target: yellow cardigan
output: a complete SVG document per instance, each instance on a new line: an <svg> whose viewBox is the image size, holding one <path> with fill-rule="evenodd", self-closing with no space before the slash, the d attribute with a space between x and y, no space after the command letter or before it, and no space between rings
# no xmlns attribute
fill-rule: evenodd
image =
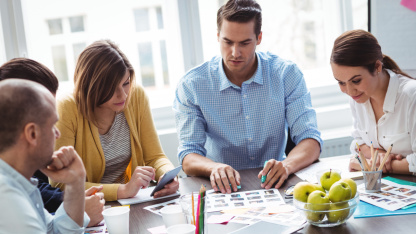
<svg viewBox="0 0 416 234"><path fill-rule="evenodd" d="M60 118L56 125L61 133L61 137L56 141L55 150L63 146L73 146L82 159L85 167L87 176L85 185L85 189L99 185L105 170L105 159L99 136L98 128L91 122L86 119L78 110L74 97L72 95L64 98L58 102L57 109ZM142 87L137 86L132 89L130 102L124 110L125 116L130 129L131 149L131 161L127 168L126 172L130 180L133 169L137 166L150 166L156 169L156 179L168 171L174 168L173 164L169 160L165 155L160 144L158 136L155 129L147 97ZM120 184L103 184L103 191L106 201L112 201L117 200L117 192ZM53 187L65 188L63 184L50 181Z"/></svg>

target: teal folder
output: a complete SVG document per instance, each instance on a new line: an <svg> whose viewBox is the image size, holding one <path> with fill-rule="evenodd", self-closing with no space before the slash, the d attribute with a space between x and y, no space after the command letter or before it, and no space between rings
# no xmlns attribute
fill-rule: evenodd
<svg viewBox="0 0 416 234"><path fill-rule="evenodd" d="M362 201L360 201L358 205L357 209L354 214L354 218L366 218L371 217L388 216L397 215L416 214L416 205L413 204L398 210L392 211L387 210L370 204ZM391 181L395 183L406 185L416 186L416 183L398 179L390 177L385 177L382 179L385 179Z"/></svg>

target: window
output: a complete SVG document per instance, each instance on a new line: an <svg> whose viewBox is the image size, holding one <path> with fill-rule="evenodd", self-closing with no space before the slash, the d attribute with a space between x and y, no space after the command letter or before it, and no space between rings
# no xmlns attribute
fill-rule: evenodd
<svg viewBox="0 0 416 234"><path fill-rule="evenodd" d="M269 51L285 59L291 60L299 66L305 75L305 79L309 87L313 87L330 84L334 84L333 78L329 66L329 59L334 39L344 31L352 29L363 29L367 30L367 0L338 1L328 0L257 0L262 9L262 30L263 36L261 44L257 48L258 51ZM199 8L201 27L204 27L202 38L204 55L204 60L208 60L214 56L220 54L216 36L217 35L216 14L218 9L225 1L220 1L199 0Z"/></svg>
<svg viewBox="0 0 416 234"><path fill-rule="evenodd" d="M46 65L56 74L60 81L60 89L57 95L73 91L73 77L78 55L89 45L96 40L107 39L114 41L127 56L135 69L138 83L145 87L152 107L170 106L173 101L173 95L176 82L183 75L181 46L177 46L180 42L180 35L179 18L175 1L161 0L150 1L142 0L133 1L127 0L121 0L116 3L111 0L92 0L87 2L80 0L62 0L58 2L53 0L41 0L37 1L25 0L20 0L22 4L23 19L25 28L27 45L28 57L36 60Z"/></svg>

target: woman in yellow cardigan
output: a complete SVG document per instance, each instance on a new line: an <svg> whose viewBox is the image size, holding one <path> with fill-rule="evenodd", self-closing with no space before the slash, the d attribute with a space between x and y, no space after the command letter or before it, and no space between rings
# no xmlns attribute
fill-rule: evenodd
<svg viewBox="0 0 416 234"><path fill-rule="evenodd" d="M58 149L62 146L74 146L83 161L87 172L86 187L103 184L103 192L107 201L111 201L135 196L140 189L148 186L150 181L159 178L174 167L163 152L153 123L147 96L142 88L134 85L135 75L133 68L126 57L115 44L110 41L97 41L86 48L80 55L78 59L74 76L75 87L74 94L59 101L58 106L59 120L56 127L61 131L61 136L56 142L55 148ZM180 185L176 179L154 195L158 197L176 192ZM63 188L62 184L51 181L52 185Z"/></svg>

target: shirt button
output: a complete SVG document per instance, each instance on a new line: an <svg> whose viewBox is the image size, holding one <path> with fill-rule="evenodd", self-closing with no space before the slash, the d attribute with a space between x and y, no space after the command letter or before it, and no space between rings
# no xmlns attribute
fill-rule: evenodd
<svg viewBox="0 0 416 234"><path fill-rule="evenodd" d="M246 116L246 119L249 119L249 116Z"/></svg>
<svg viewBox="0 0 416 234"><path fill-rule="evenodd" d="M243 95L244 98L248 97L246 96L248 95Z"/></svg>
<svg viewBox="0 0 416 234"><path fill-rule="evenodd" d="M252 138L247 139L250 141L252 141Z"/></svg>
<svg viewBox="0 0 416 234"><path fill-rule="evenodd" d="M251 161L252 160L256 159L254 157L250 157Z"/></svg>
<svg viewBox="0 0 416 234"><path fill-rule="evenodd" d="M39 203L38 204L37 202L36 207L39 208Z"/></svg>

